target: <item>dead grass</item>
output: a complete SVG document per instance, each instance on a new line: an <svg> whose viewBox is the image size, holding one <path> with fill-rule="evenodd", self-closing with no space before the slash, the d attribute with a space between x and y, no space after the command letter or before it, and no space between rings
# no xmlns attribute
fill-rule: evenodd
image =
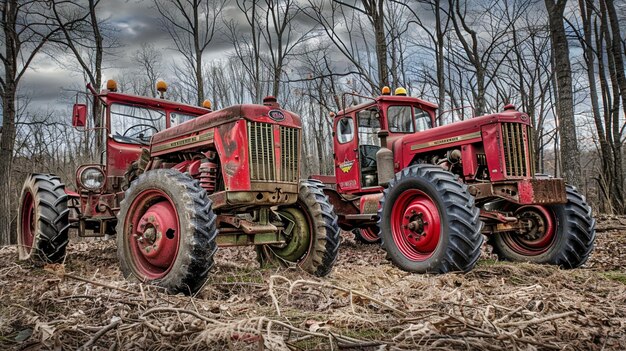
<svg viewBox="0 0 626 351"><path fill-rule="evenodd" d="M114 242L95 241L71 244L65 266L52 266L42 269L17 261L15 247L0 248L0 350L72 350L80 348L99 350L197 350L216 349L239 350L321 350L338 349L404 350L427 349L545 350L550 349L580 350L625 349L626 342L626 231L603 231L598 234L597 248L586 268L567 271L548 266L499 262L487 253L477 267L469 273L436 276L408 274L395 268L385 261L384 252L376 247L358 245L348 236L341 246L340 258L332 275L325 279L316 279L296 269L258 269L252 249L225 249L219 251L216 266L208 284L195 298L166 295L156 287L125 281L118 270Z"/></svg>

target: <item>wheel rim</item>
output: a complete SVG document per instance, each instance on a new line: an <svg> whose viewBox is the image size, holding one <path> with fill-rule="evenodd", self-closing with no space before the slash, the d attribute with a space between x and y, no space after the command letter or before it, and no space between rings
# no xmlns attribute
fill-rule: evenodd
<svg viewBox="0 0 626 351"><path fill-rule="evenodd" d="M130 249L132 265L139 276L151 280L164 277L170 270L178 254L180 237L180 228L177 211L170 197L160 190L146 190L138 195L132 202L125 224L124 232L128 233L126 239Z"/></svg>
<svg viewBox="0 0 626 351"><path fill-rule="evenodd" d="M34 238L36 222L35 213L35 205L33 196L30 192L26 192L21 208L21 231L20 235L22 248L26 254L31 254Z"/></svg>
<svg viewBox="0 0 626 351"><path fill-rule="evenodd" d="M365 240L369 242L374 242L379 240L379 238L377 234L370 228L361 228L359 229L361 237Z"/></svg>
<svg viewBox="0 0 626 351"><path fill-rule="evenodd" d="M279 211L280 215L294 222L294 226L291 230L286 245L282 247L273 247L273 253L282 259L291 262L298 262L304 259L306 256L311 243L311 231L309 218L305 212L295 208L289 208L283 211ZM285 221L287 225L290 222Z"/></svg>
<svg viewBox="0 0 626 351"><path fill-rule="evenodd" d="M391 228L393 239L401 253L410 260L417 261L423 261L431 257L433 253L436 249L440 240L441 230L441 221L438 209L435 202L421 190L411 189L403 192L395 202L392 209L391 220Z"/></svg>
<svg viewBox="0 0 626 351"><path fill-rule="evenodd" d="M527 224L527 228L524 232L509 233L503 234L504 241L512 250L519 254L527 256L535 256L546 252L554 243L556 236L556 228L554 216L550 210L543 206L523 206L515 211L517 218Z"/></svg>

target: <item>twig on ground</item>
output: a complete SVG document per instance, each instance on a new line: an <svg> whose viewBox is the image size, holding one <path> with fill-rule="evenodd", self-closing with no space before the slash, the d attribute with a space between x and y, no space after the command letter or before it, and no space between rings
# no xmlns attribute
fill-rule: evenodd
<svg viewBox="0 0 626 351"><path fill-rule="evenodd" d="M109 331L113 329L117 328L122 321L121 318L117 317L113 317L111 323L105 326L81 347L77 350L80 351L86 350L88 349L94 345L97 340Z"/></svg>

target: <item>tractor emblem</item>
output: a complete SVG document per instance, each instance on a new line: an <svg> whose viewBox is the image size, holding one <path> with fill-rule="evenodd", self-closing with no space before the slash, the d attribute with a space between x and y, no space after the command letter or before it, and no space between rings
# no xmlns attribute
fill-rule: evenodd
<svg viewBox="0 0 626 351"><path fill-rule="evenodd" d="M351 161L345 161L339 165L340 168L342 172L347 173L350 171L354 163L354 160L349 160Z"/></svg>
<svg viewBox="0 0 626 351"><path fill-rule="evenodd" d="M270 110L268 114L271 119L278 122L283 121L285 118L284 114L279 110Z"/></svg>

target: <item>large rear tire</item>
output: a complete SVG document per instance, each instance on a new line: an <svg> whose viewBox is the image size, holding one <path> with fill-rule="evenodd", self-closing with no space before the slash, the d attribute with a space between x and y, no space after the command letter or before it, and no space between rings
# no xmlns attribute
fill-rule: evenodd
<svg viewBox="0 0 626 351"><path fill-rule="evenodd" d="M296 206L279 208L278 214L285 219L285 223L295 223L288 238L288 242L284 246L270 245L257 246L257 258L262 266L270 264L277 261L282 264L295 263L305 271L319 277L325 276L330 273L337 258L340 235L337 216L327 197L323 192L323 184L312 180L307 180L300 183L298 198Z"/></svg>
<svg viewBox="0 0 626 351"><path fill-rule="evenodd" d="M69 239L68 235L69 227L69 215L70 211L67 206L68 196L64 191L65 187L58 176L47 174L29 174L23 186L20 198L20 208L18 216L18 231L17 236L19 260L31 260L36 263L57 263L63 261Z"/></svg>
<svg viewBox="0 0 626 351"><path fill-rule="evenodd" d="M584 197L576 191L573 186L566 186L567 203L563 204L546 206L535 205L531 206L522 206L515 209L515 215L529 222L530 228L526 233L506 233L490 235L489 242L500 259L514 261L526 261L536 263L557 265L563 268L570 269L579 267L587 261L594 247L595 235L595 220L592 216L591 208L585 201Z"/></svg>
<svg viewBox="0 0 626 351"><path fill-rule="evenodd" d="M357 228L352 231L354 234L357 241L363 244L373 244L380 243L380 238L378 234L379 229L376 225L375 227Z"/></svg>
<svg viewBox="0 0 626 351"><path fill-rule="evenodd" d="M480 255L483 238L481 233L482 223L479 219L479 209L475 206L473 196L469 194L467 186L459 181L456 175L432 165L414 165L397 173L382 197L379 212L379 223L382 245L393 264L406 271L418 273L445 273L453 271L469 271L474 267Z"/></svg>
<svg viewBox="0 0 626 351"><path fill-rule="evenodd" d="M204 189L200 187L198 181L174 169L158 169L143 173L131 183L122 202L118 216L117 235L118 255L122 274L128 278L133 277L141 281L164 287L171 293L195 294L203 285L214 262L213 257L217 249L215 239L217 234L216 217L211 208L212 204Z"/></svg>

